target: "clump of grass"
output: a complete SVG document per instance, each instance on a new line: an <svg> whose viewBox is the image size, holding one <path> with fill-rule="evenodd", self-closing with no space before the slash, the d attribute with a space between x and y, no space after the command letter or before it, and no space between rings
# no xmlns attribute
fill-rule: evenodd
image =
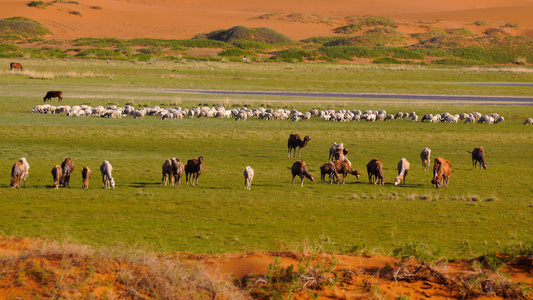
<svg viewBox="0 0 533 300"><path fill-rule="evenodd" d="M418 243L407 243L402 245L398 248L393 250L393 256L403 259L411 258L426 262L432 262L436 261L441 258L441 254L442 250L440 249L434 249L425 244L416 242Z"/></svg>
<svg viewBox="0 0 533 300"><path fill-rule="evenodd" d="M69 13L74 15L81 16L82 16L81 12L76 10L72 10L74 11L70 11Z"/></svg>
<svg viewBox="0 0 533 300"><path fill-rule="evenodd" d="M27 4L30 7L42 8L46 8L48 6L53 4L51 3L46 3L42 1L33 1Z"/></svg>
<svg viewBox="0 0 533 300"><path fill-rule="evenodd" d="M90 6L91 9L100 10L104 9L103 8L102 6Z"/></svg>
<svg viewBox="0 0 533 300"><path fill-rule="evenodd" d="M265 14L255 17L250 18L250 20L257 19L262 19L262 20L266 19L270 19L276 16L278 16L281 14L279 13L269 13Z"/></svg>
<svg viewBox="0 0 533 300"><path fill-rule="evenodd" d="M489 25L486 21L482 20L478 20L474 22L471 24L478 26L489 26Z"/></svg>
<svg viewBox="0 0 533 300"><path fill-rule="evenodd" d="M51 34L53 33L40 24L40 23L24 17L13 17L9 18L0 20L0 38L8 40L20 40L39 39Z"/></svg>

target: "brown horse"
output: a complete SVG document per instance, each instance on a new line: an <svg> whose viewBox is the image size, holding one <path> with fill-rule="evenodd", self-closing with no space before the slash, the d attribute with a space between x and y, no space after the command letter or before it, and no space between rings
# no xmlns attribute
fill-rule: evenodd
<svg viewBox="0 0 533 300"><path fill-rule="evenodd" d="M10 64L10 70L17 69L21 71L23 71L23 68L21 64L20 63L12 62Z"/></svg>

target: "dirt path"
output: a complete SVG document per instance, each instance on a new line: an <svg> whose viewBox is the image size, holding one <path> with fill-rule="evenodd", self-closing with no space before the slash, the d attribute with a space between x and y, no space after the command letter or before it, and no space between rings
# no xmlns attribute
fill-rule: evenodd
<svg viewBox="0 0 533 300"><path fill-rule="evenodd" d="M344 93L325 93L303 92L279 92L257 91L235 91L213 90L200 90L178 89L165 89L165 91L180 93L213 94L222 95L251 95L274 96L299 97L334 98L356 98L367 99L398 100L408 100L406 101L420 100L440 102L445 102L448 104L458 104L504 105L533 105L533 97L505 96L492 96L470 95L428 95L406 94L396 94Z"/></svg>

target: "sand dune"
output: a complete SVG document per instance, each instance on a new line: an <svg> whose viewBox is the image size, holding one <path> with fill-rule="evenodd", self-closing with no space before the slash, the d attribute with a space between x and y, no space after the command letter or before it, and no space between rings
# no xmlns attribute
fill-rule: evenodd
<svg viewBox="0 0 533 300"><path fill-rule="evenodd" d="M477 20L485 20L495 27L501 22L518 24L522 34L533 35L533 0L430 0L426 1L412 0L397 1L387 0L347 0L329 1L323 0L255 1L233 0L222 1L208 0L199 1L183 0L78 0L79 4L56 3L43 9L28 7L28 0L1 0L0 5L0 18L24 16L38 21L53 31L55 39L73 39L81 37L110 37L131 38L144 37L177 39L190 38L198 34L240 25L251 27L269 27L297 40L314 36L334 35L332 24L292 22L276 18L266 19L251 19L269 13L289 14L294 13L317 14L330 17L346 17L352 15L373 15L390 17L400 20L442 20L456 26L465 25ZM70 14L73 10L81 12L81 16ZM90 6L99 6L103 9L95 9Z"/></svg>

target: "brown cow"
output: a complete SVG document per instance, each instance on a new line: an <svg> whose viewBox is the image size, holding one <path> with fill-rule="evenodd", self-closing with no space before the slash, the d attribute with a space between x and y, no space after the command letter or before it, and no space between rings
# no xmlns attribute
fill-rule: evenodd
<svg viewBox="0 0 533 300"><path fill-rule="evenodd" d="M451 165L449 161L442 158L436 158L434 162L433 174L433 178L431 182L432 183L434 187L439 188L444 182L444 187L446 188L448 187L449 179L451 175L452 170Z"/></svg>
<svg viewBox="0 0 533 300"><path fill-rule="evenodd" d="M311 139L311 137L307 136L305 136L303 142L301 139L299 134L290 134L290 136L288 140L288 157L291 157L291 152L294 148L294 155L292 155L292 157L295 157L296 151L297 146L299 150L299 156L301 159L301 148L305 147Z"/></svg>
<svg viewBox="0 0 533 300"><path fill-rule="evenodd" d="M198 185L198 177L200 176L201 172L203 169L203 160L204 160L203 156L198 156L200 157L188 160L187 165L185 165L184 170L185 168L186 180L188 186L189 184L193 185Z"/></svg>
<svg viewBox="0 0 533 300"><path fill-rule="evenodd" d="M383 174L383 167L381 162L380 159L374 158L366 165L367 167L368 176L369 180L369 183L377 184L379 180L379 185L383 185L385 184L385 180Z"/></svg>
<svg viewBox="0 0 533 300"><path fill-rule="evenodd" d="M73 161L71 161L70 157L68 157L61 163L62 175L60 181L61 188L62 187L69 187L69 184L70 178L75 168L75 165Z"/></svg>
<svg viewBox="0 0 533 300"><path fill-rule="evenodd" d="M82 171L82 188L84 189L88 189L89 185L89 181L91 177L91 171L89 167L85 166Z"/></svg>
<svg viewBox="0 0 533 300"><path fill-rule="evenodd" d="M292 180L293 186L295 183L295 177L298 176L301 178L301 186L303 187L304 178L308 178L312 182L314 182L314 176L308 173L308 171L305 162L301 160L297 160L299 161L295 161L292 167L288 168L291 169L292 175Z"/></svg>
<svg viewBox="0 0 533 300"><path fill-rule="evenodd" d="M339 176L339 175L336 170L335 165L333 162L328 162L319 167L321 171L321 183L325 183L325 176L329 174L329 183L332 184L333 179L336 178L338 183L340 181Z"/></svg>
<svg viewBox="0 0 533 300"><path fill-rule="evenodd" d="M358 180L360 177L360 173L352 168L349 162L339 160L335 160L334 163L336 170L336 172L343 175L343 178L342 183L345 184L345 179L347 176L347 174L351 174L355 176Z"/></svg>
<svg viewBox="0 0 533 300"><path fill-rule="evenodd" d="M56 165L51 171L52 177L53 175L54 185L54 189L58 189L62 175L62 170L60 166L58 165Z"/></svg>
<svg viewBox="0 0 533 300"><path fill-rule="evenodd" d="M20 63L12 62L10 64L10 70L17 69L21 71L23 71L23 68L21 64Z"/></svg>
<svg viewBox="0 0 533 300"><path fill-rule="evenodd" d="M43 98L44 102L49 101L51 101L51 98L58 98L58 102L62 102L63 98L63 93L60 91L48 91L46 95Z"/></svg>
<svg viewBox="0 0 533 300"><path fill-rule="evenodd" d="M26 170L25 169L24 165L19 161L18 161L13 165L12 169L11 176L12 177L10 185L11 188L20 188L20 182L22 179Z"/></svg>
<svg viewBox="0 0 533 300"><path fill-rule="evenodd" d="M483 169L487 169L487 164L485 160L484 149L483 147L477 147L479 148L475 148L472 152L468 151L468 152L472 154L472 160L474 169L476 169L477 164L479 161L480 165L480 171L483 166Z"/></svg>

